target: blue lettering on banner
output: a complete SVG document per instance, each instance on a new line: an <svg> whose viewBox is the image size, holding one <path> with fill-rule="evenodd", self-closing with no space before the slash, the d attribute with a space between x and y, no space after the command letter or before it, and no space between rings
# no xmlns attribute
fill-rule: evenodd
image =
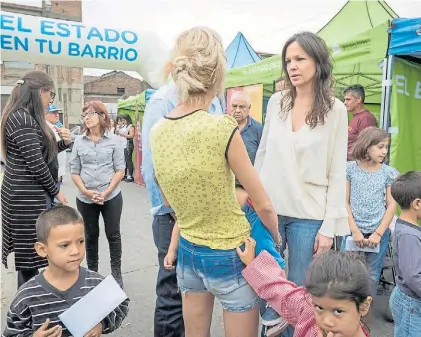
<svg viewBox="0 0 421 337"><path fill-rule="evenodd" d="M14 21L15 17L10 15L1 14L0 17L0 26L1 30L8 30L13 31L15 30L14 25ZM23 25L23 18L18 16L16 21L17 25L16 30L20 32L26 33L30 33L33 31L29 28L25 28Z"/></svg>
<svg viewBox="0 0 421 337"><path fill-rule="evenodd" d="M71 34L69 27L69 25L65 23L58 23L57 26L58 32L57 30L57 35L61 37L69 37Z"/></svg>
<svg viewBox="0 0 421 337"><path fill-rule="evenodd" d="M136 33L129 31L123 31L122 36L123 41L128 44L133 44L137 42L138 38Z"/></svg>
<svg viewBox="0 0 421 337"><path fill-rule="evenodd" d="M8 50L13 50L12 43L12 36L8 35L1 34L0 39L1 49Z"/></svg>
<svg viewBox="0 0 421 337"><path fill-rule="evenodd" d="M39 43L39 49L40 53L44 53L44 44L48 42L46 39L35 39L35 41Z"/></svg>
<svg viewBox="0 0 421 337"><path fill-rule="evenodd" d="M120 36L119 32L113 29L105 29L105 40L108 42L117 42L119 40ZM114 36L112 35L113 33L114 35Z"/></svg>
<svg viewBox="0 0 421 337"><path fill-rule="evenodd" d="M49 30L55 29L54 28L54 22L51 21L41 20L41 34L46 35L53 36L56 34L52 31Z"/></svg>
<svg viewBox="0 0 421 337"><path fill-rule="evenodd" d="M77 43L71 42L70 42L68 46L68 55L71 56L78 56L80 55L79 46Z"/></svg>
<svg viewBox="0 0 421 337"><path fill-rule="evenodd" d="M79 40L82 36L82 28L86 27L84 25L76 24L72 24L72 27L76 27L77 37Z"/></svg>
<svg viewBox="0 0 421 337"><path fill-rule="evenodd" d="M22 39L18 37L9 35L2 34L1 36L0 34L0 41L1 49L8 50L13 50L20 51L18 50L28 51L29 49L29 39L26 37Z"/></svg>
<svg viewBox="0 0 421 337"><path fill-rule="evenodd" d="M94 28L91 28L87 36L88 41L89 40L93 38L91 37L96 37L101 41L103 41L103 38L101 34L97 28L93 27Z"/></svg>
<svg viewBox="0 0 421 337"><path fill-rule="evenodd" d="M16 15L0 14L0 24L1 30L0 41L1 49L6 51L38 51L40 54L59 55L66 52L68 56L104 60L134 62L139 59L139 54L134 45L138 42L139 38L135 32L127 30L120 30L105 28L87 27L82 24L70 22L62 22L51 19L40 19L38 27L29 27L25 16ZM17 33L32 33L35 31L34 35L23 36Z"/></svg>
<svg viewBox="0 0 421 337"><path fill-rule="evenodd" d="M0 26L1 30L9 30L13 31L14 30L13 23L14 23L13 20L14 17L9 15L3 15L3 13L0 17Z"/></svg>
<svg viewBox="0 0 421 337"><path fill-rule="evenodd" d="M23 26L23 22L22 24L23 19L22 17L18 17L17 20L17 30L21 32L27 33L31 33L33 31L29 28L24 28Z"/></svg>

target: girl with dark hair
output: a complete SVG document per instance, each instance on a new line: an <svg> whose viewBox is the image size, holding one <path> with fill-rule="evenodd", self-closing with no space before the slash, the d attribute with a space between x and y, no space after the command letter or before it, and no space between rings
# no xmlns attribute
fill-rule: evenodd
<svg viewBox="0 0 421 337"><path fill-rule="evenodd" d="M54 133L47 124L45 117L45 112L49 104L55 97L53 80L46 73L39 71L31 71L18 81L2 114L1 133L2 156L5 160L6 166L2 187L2 262L7 268L7 258L9 253L15 252L15 267L18 272L18 287L37 274L39 269L48 265L47 260L38 256L33 246L37 240L35 224L40 213L51 206L55 197L63 204L67 204L66 198L59 189L58 178L58 166L57 153L66 149L71 140L70 132L66 129L56 129L62 140L57 142Z"/></svg>
<svg viewBox="0 0 421 337"><path fill-rule="evenodd" d="M389 134L380 128L368 127L360 133L354 145L352 156L356 161L347 162L346 178L348 221L353 240L359 249L370 248L376 248L377 252L364 252L372 281L372 296L376 297L379 279L390 240L390 232L389 228L397 209L396 203L391 195L391 185L399 174L397 170L383 163L389 149ZM342 250L346 250L346 243L348 236L344 236Z"/></svg>
<svg viewBox="0 0 421 337"><path fill-rule="evenodd" d="M117 136L110 132L110 119L107 109L101 101L91 101L84 106L81 117L83 121L82 126L82 135L76 138L73 146L69 164L73 182L79 190L76 201L77 207L85 222L86 254L87 263L90 270L97 272L99 260L98 251L99 229L99 215L103 216L106 236L109 244L112 275L122 288L121 261L122 251L120 227L120 223L123 204L123 200L119 184L124 174L125 165L122 146Z"/></svg>
<svg viewBox="0 0 421 337"><path fill-rule="evenodd" d="M332 95L332 64L327 46L323 40L314 33L304 32L293 35L286 43L282 52L282 63L284 74L285 89L274 94L268 104L265 124L261 141L255 158L255 167L278 215L278 225L283 241L282 251L289 246L289 279L298 285L303 285L305 273L315 254L319 254L330 249L335 235L344 235L349 233L345 200L345 177L348 127L347 112L343 103ZM264 320L270 322L269 311ZM272 321L277 324L276 314Z"/></svg>
<svg viewBox="0 0 421 337"><path fill-rule="evenodd" d="M127 182L133 182L134 180L133 176L134 170L133 160L134 142L135 130L132 121L131 117L128 115L121 115L120 117L121 123L120 127L116 130L116 134L126 139L126 145L124 149L124 153L126 165L125 175L124 180Z"/></svg>
<svg viewBox="0 0 421 337"><path fill-rule="evenodd" d="M372 300L371 295L371 285L369 273L363 261L356 255L343 252L327 251L317 256L311 263L305 276L304 287L300 287L285 279L285 273L276 261L268 252L264 251L255 257L256 242L251 238L246 238L244 251L237 247L237 252L243 263L248 266L241 272L247 281L260 297L268 301L272 307L284 317L295 328L293 337L364 337L369 336L368 330L363 323L363 319L369 311Z"/></svg>

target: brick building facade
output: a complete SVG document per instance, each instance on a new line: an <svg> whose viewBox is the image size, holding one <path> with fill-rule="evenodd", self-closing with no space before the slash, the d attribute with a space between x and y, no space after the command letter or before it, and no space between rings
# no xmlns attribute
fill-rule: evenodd
<svg viewBox="0 0 421 337"><path fill-rule="evenodd" d="M91 76L84 76L84 101L85 103L92 100L99 100L106 104L106 105L112 114L117 114L117 99L124 98L138 94L151 87L146 82L129 75L122 71L113 71L97 77Z"/></svg>
<svg viewBox="0 0 421 337"><path fill-rule="evenodd" d="M71 126L79 123L79 118L81 109L83 102L83 69L70 67L35 64L18 60L12 62L2 62L1 67L1 110L3 110L11 91L15 85L17 80L21 78L26 72L34 69L44 71L51 76L54 81L56 89L56 97L55 104L63 110L62 120L66 126ZM80 22L82 21L82 3L80 0L64 1L56 1L44 0L41 7L22 5L5 2L2 3L2 11L28 15L38 16Z"/></svg>

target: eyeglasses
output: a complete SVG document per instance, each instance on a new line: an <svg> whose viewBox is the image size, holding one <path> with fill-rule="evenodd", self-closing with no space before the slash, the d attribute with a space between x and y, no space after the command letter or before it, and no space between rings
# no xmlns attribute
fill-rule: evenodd
<svg viewBox="0 0 421 337"><path fill-rule="evenodd" d="M52 91L50 91L50 95L51 101L54 101L55 97L56 97L56 93Z"/></svg>
<svg viewBox="0 0 421 337"><path fill-rule="evenodd" d="M104 113L100 111L88 111L90 112L85 112L81 114L81 119L83 119L87 117L91 117L96 114L101 115Z"/></svg>

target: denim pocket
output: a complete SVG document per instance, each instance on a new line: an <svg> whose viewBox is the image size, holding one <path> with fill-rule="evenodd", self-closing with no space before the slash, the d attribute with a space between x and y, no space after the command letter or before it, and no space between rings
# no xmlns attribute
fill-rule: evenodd
<svg viewBox="0 0 421 337"><path fill-rule="evenodd" d="M241 276L241 269L234 256L217 256L202 256L202 263L205 280L208 284L211 291L216 294L228 294L236 289L240 286L239 277L239 273Z"/></svg>
<svg viewBox="0 0 421 337"><path fill-rule="evenodd" d="M177 263L176 270L177 278L180 279L184 279L184 266L185 268L184 259L184 253L181 247L179 247L177 257Z"/></svg>
<svg viewBox="0 0 421 337"><path fill-rule="evenodd" d="M402 319L405 313L405 309L403 305L402 304L402 299L400 295L400 291L395 287L391 295L389 303L393 318L396 326L400 326L402 323Z"/></svg>

